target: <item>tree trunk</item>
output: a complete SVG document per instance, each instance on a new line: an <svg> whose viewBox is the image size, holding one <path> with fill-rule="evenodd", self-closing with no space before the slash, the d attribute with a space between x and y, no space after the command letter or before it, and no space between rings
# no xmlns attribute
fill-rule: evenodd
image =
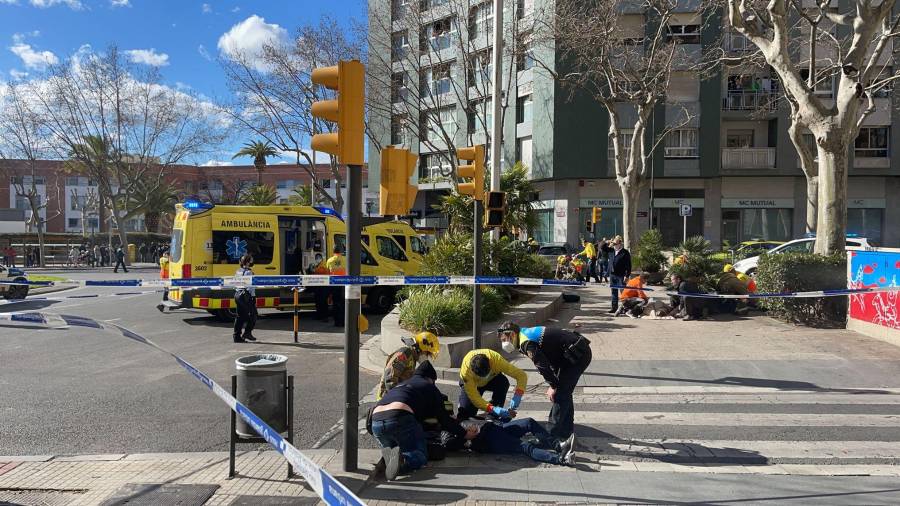
<svg viewBox="0 0 900 506"><path fill-rule="evenodd" d="M45 241L43 229L42 225L39 222L37 229L38 240L38 244L39 250L38 249L39 262L39 266L42 268L46 267L45 254Z"/></svg>
<svg viewBox="0 0 900 506"><path fill-rule="evenodd" d="M819 194L818 196L819 187L818 176L806 177L807 186L806 209L806 232L813 233L816 231L817 223L818 201Z"/></svg>
<svg viewBox="0 0 900 506"><path fill-rule="evenodd" d="M623 239L625 248L631 250L637 241L637 236L636 232L637 220L638 201L640 193L640 186L630 182L625 181L619 183L623 199Z"/></svg>
<svg viewBox="0 0 900 506"><path fill-rule="evenodd" d="M827 151L823 146L818 146L818 165L819 169L818 184L818 206L815 249L814 253L826 255L845 251L847 212L847 180L848 150L847 146L839 142L831 142Z"/></svg>

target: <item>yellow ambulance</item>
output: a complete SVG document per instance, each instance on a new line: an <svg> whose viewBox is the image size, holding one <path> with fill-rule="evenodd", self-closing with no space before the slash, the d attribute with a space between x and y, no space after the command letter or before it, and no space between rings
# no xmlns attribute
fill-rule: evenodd
<svg viewBox="0 0 900 506"><path fill-rule="evenodd" d="M336 244L346 251L346 225L340 215L332 209L323 207L274 205L270 206L235 206L215 205L192 200L177 205L171 240L169 270L171 279L235 276L240 257L248 252L253 255L255 264L253 270L256 275L292 275L311 274L321 259L328 259ZM204 309L226 322L234 318L234 289L214 287L177 288L169 290L169 308ZM373 253L364 246L361 252L361 275L405 275L410 268ZM293 309L293 294L289 287L257 287L257 308ZM387 312L394 303L397 287L387 286L363 287L362 300L372 312ZM303 309L313 308L313 296L310 289L300 293L300 302Z"/></svg>
<svg viewBox="0 0 900 506"><path fill-rule="evenodd" d="M420 266L428 249L425 242L411 225L401 221L390 221L367 226L363 231L364 239L371 248L373 235L374 236L379 252L390 253L394 256L387 256L392 259L406 258ZM402 255L390 251L389 239L393 239L401 248Z"/></svg>

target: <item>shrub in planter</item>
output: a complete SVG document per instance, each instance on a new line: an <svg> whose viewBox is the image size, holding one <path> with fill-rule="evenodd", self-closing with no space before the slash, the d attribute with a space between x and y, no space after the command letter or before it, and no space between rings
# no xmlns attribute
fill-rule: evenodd
<svg viewBox="0 0 900 506"><path fill-rule="evenodd" d="M677 274L684 279L688 279L698 283L700 287L708 291L714 291L725 263L716 256L716 252L712 250L710 242L701 236L692 236L680 244L673 253L674 259L669 272Z"/></svg>
<svg viewBox="0 0 900 506"><path fill-rule="evenodd" d="M453 286L429 286L427 287L418 287L408 293L408 298L399 304L399 319L401 326L415 332L427 330L438 335L451 335L472 328L472 291L471 287ZM504 291L492 286L482 286L482 320L487 321L496 320L501 316L506 303Z"/></svg>
<svg viewBox="0 0 900 506"><path fill-rule="evenodd" d="M776 293L819 290L842 289L847 287L846 257L843 253L827 256L805 253L786 253L788 254L761 255L756 276L758 291L762 293ZM814 298L765 298L762 303L771 315L785 321L817 327L844 327L846 320L848 302L845 296Z"/></svg>
<svg viewBox="0 0 900 506"><path fill-rule="evenodd" d="M643 272L650 275L649 282L652 284L660 282L664 276L663 272L667 266L667 260L663 252L663 241L661 233L658 229L651 229L644 232L639 239L634 258L635 262L635 266Z"/></svg>

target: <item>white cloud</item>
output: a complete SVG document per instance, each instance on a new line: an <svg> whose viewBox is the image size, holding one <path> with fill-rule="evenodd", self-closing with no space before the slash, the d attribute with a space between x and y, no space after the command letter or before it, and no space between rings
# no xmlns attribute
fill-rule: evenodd
<svg viewBox="0 0 900 506"><path fill-rule="evenodd" d="M231 161L213 160L212 159L200 165L207 167L228 166L232 166L235 164Z"/></svg>
<svg viewBox="0 0 900 506"><path fill-rule="evenodd" d="M110 0L110 3L111 7L131 7L130 0Z"/></svg>
<svg viewBox="0 0 900 506"><path fill-rule="evenodd" d="M52 7L59 4L64 4L68 6L74 10L80 10L84 7L80 0L30 0L30 4L36 7L45 8Z"/></svg>
<svg viewBox="0 0 900 506"><path fill-rule="evenodd" d="M212 61L212 57L209 53L208 51L203 44L200 44L197 49L198 53L205 59L209 61Z"/></svg>
<svg viewBox="0 0 900 506"><path fill-rule="evenodd" d="M9 47L10 51L19 57L22 61L26 68L33 69L42 69L50 65L56 64L59 60L55 54L49 51L36 51L31 45L24 42L24 36L21 34L15 34L13 37L14 44Z"/></svg>
<svg viewBox="0 0 900 506"><path fill-rule="evenodd" d="M21 80L26 78L29 74L30 73L26 72L20 71L16 69L12 69L8 72L13 80Z"/></svg>
<svg viewBox="0 0 900 506"><path fill-rule="evenodd" d="M18 0L0 0L0 4L3 4L14 5L18 3Z"/></svg>
<svg viewBox="0 0 900 506"><path fill-rule="evenodd" d="M125 51L125 53L131 62L141 64L157 67L169 65L169 55L165 53L156 53L155 48L148 49L138 49Z"/></svg>
<svg viewBox="0 0 900 506"><path fill-rule="evenodd" d="M212 8L210 4L206 3L203 3L201 9L204 14L213 12L212 11Z"/></svg>
<svg viewBox="0 0 900 506"><path fill-rule="evenodd" d="M235 25L218 39L218 49L225 55L231 57L242 55L252 58L257 57L261 54L264 45L285 43L288 38L288 31L276 24L266 23L264 18L256 15L252 15L243 21ZM258 70L266 70L264 64L260 63L256 66Z"/></svg>
<svg viewBox="0 0 900 506"><path fill-rule="evenodd" d="M231 10L232 13L236 13L240 11L242 9L238 6L233 7Z"/></svg>

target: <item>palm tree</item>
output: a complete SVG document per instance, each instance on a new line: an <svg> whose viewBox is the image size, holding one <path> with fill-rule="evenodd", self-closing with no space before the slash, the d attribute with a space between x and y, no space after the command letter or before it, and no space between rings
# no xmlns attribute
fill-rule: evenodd
<svg viewBox="0 0 900 506"><path fill-rule="evenodd" d="M242 196L242 203L247 205L258 206L265 206L275 204L277 197L277 192L275 188L269 185L257 185L248 189Z"/></svg>
<svg viewBox="0 0 900 506"><path fill-rule="evenodd" d="M267 164L267 158L272 157L278 157L278 151L268 142L254 141L244 144L244 147L235 154L232 159L244 156L252 157L254 166L257 172L257 186L262 184L261 180L262 172Z"/></svg>
<svg viewBox="0 0 900 506"><path fill-rule="evenodd" d="M146 177L137 181L133 197L135 201L135 207L139 206L142 210L145 218L145 228L147 232L157 232L159 227L160 219L162 215L168 215L174 212L174 206L178 199L177 193L178 189L176 185L170 182L162 181L157 185Z"/></svg>
<svg viewBox="0 0 900 506"><path fill-rule="evenodd" d="M292 195L288 196L288 203L291 205L297 205L310 206L322 204L323 200L320 198L313 202L313 189L312 185L306 185L302 184L294 187Z"/></svg>

